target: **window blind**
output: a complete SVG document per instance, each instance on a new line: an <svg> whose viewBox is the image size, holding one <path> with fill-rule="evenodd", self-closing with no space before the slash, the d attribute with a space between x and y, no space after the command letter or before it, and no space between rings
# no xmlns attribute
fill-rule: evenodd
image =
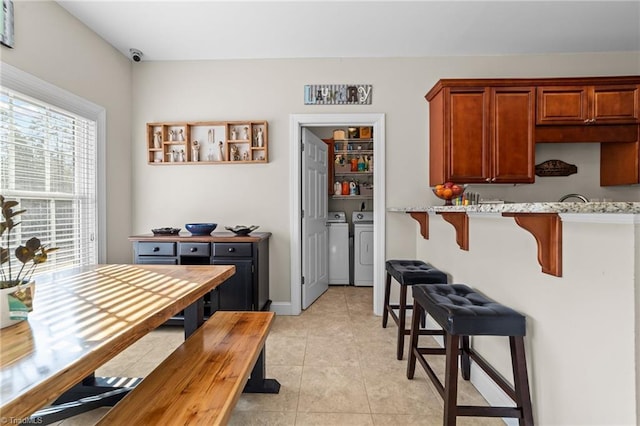
<svg viewBox="0 0 640 426"><path fill-rule="evenodd" d="M35 273L39 274L73 266L97 263L97 148L96 121L89 119L3 87L0 92L0 192L5 198L19 201L19 208L28 210L19 216L21 224L12 231L11 251L32 237L38 237L42 243L59 249L50 254L47 262L38 266ZM6 233L1 244L6 247Z"/></svg>

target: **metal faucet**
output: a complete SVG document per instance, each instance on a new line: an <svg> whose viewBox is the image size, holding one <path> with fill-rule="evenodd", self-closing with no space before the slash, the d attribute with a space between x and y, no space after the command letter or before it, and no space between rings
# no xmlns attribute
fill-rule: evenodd
<svg viewBox="0 0 640 426"><path fill-rule="evenodd" d="M571 198L575 198L579 199L583 202L588 202L588 199L584 196L580 194L569 194L562 196L559 200L559 202L563 202L568 199Z"/></svg>

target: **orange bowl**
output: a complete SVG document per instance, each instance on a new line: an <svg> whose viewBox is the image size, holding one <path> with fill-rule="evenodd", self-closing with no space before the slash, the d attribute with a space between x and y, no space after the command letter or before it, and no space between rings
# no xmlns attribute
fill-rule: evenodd
<svg viewBox="0 0 640 426"><path fill-rule="evenodd" d="M461 197L466 189L466 187L462 185L456 185L461 189L456 195L451 188L442 188L438 190L431 188L435 196L445 201L445 205L453 205L453 200L457 198Z"/></svg>

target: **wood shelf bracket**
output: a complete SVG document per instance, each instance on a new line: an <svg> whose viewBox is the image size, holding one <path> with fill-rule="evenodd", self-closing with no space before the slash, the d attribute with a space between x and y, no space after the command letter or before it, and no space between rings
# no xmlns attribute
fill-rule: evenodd
<svg viewBox="0 0 640 426"><path fill-rule="evenodd" d="M453 225L456 231L456 241L460 248L461 249L467 251L469 250L469 225L468 216L466 212L437 212L437 214L442 215L443 219Z"/></svg>
<svg viewBox="0 0 640 426"><path fill-rule="evenodd" d="M427 212L408 212L410 216L418 222L420 227L420 233L424 239L429 239L429 221Z"/></svg>
<svg viewBox="0 0 640 426"><path fill-rule="evenodd" d="M562 223L558 213L501 213L506 217L514 217L516 224L528 231L533 235L537 243L538 249L538 261L542 268L542 272L559 277L562 277Z"/></svg>

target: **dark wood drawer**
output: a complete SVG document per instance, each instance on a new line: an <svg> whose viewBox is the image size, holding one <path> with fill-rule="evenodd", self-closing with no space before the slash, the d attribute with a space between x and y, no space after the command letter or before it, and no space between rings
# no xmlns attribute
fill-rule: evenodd
<svg viewBox="0 0 640 426"><path fill-rule="evenodd" d="M214 257L252 257L252 243L214 243L213 246L214 253Z"/></svg>
<svg viewBox="0 0 640 426"><path fill-rule="evenodd" d="M210 257L210 243L179 243L179 254L182 256L198 256L205 257L203 256Z"/></svg>
<svg viewBox="0 0 640 426"><path fill-rule="evenodd" d="M138 242L138 256L176 256L176 243L172 242Z"/></svg>

